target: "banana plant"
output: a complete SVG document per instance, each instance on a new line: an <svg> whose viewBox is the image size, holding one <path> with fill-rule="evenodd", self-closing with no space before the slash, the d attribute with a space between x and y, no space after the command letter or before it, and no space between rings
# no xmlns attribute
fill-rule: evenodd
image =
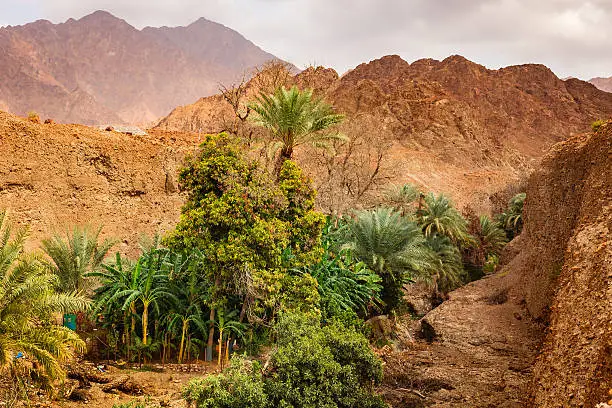
<svg viewBox="0 0 612 408"><path fill-rule="evenodd" d="M223 345L225 340L227 340L226 356L225 360L229 360L229 335L233 333L238 336L242 335L246 326L235 319L238 315L238 311L235 310L228 312L223 309L217 309L217 318L214 324L219 332L218 345L219 349L218 356L218 365L222 368Z"/></svg>

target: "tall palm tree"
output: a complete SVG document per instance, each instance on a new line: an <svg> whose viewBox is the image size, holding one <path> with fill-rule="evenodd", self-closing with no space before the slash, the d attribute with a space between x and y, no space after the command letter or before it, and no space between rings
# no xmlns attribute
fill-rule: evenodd
<svg viewBox="0 0 612 408"><path fill-rule="evenodd" d="M357 213L355 218L349 223L350 235L348 245L356 257L367 264L369 268L381 276L383 283L382 298L389 309L398 305L402 295L402 285L416 278L428 279L432 270L432 254L425 244L425 239L418 225L404 217L398 212L388 208L379 208L371 211L362 211Z"/></svg>
<svg viewBox="0 0 612 408"><path fill-rule="evenodd" d="M430 193L424 197L424 205L417 213L417 219L422 228L425 237L431 237L435 235L439 235L446 236L454 242L459 244L471 242L471 238L468 232L468 224L466 220L454 206L451 200L442 194L438 196Z"/></svg>
<svg viewBox="0 0 612 408"><path fill-rule="evenodd" d="M278 175L284 161L291 159L295 148L303 144L309 144L320 146L333 139L342 139L343 137L336 132L328 131L333 126L343 122L344 116L335 113L331 105L325 103L322 98L314 98L312 89L301 91L295 86L290 89L283 87L278 88L273 95L260 93L248 107L256 114L252 117L256 123L270 131L274 141L270 148L272 158L280 149L280 155L277 162L276 169Z"/></svg>
<svg viewBox="0 0 612 408"><path fill-rule="evenodd" d="M51 316L55 313L77 309L84 310L88 307L88 300L75 294L56 293L57 277L50 273L43 260L39 256L24 254L26 230L22 229L14 233L3 209L0 213L0 368L17 364L16 356L21 353L28 359L37 361L39 374L48 381L62 378L65 374L61 365L75 353L85 351L85 344L72 330L51 324Z"/></svg>
<svg viewBox="0 0 612 408"><path fill-rule="evenodd" d="M87 279L86 275L98 269L110 250L117 242L109 239L99 242L99 236L103 227L93 230L87 226L82 227L76 227L64 237L57 234L42 241L42 248L51 259L53 263L53 272L58 276L61 290L65 292L84 292L91 289L91 279Z"/></svg>

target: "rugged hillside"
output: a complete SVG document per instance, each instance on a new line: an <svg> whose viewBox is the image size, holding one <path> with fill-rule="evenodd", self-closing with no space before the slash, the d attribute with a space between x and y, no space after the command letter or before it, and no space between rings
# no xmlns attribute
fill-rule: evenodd
<svg viewBox="0 0 612 408"><path fill-rule="evenodd" d="M231 29L202 18L187 27L137 29L106 12L99 11L78 20L71 19L61 24L55 24L42 20L22 26L0 28L0 108L22 115L34 109L44 117L52 117L57 121L90 124L109 122L144 123L159 119L177 106L217 92L219 82L231 82L253 67L274 58Z"/></svg>
<svg viewBox="0 0 612 408"><path fill-rule="evenodd" d="M340 78L332 69L308 69L289 81L304 87L312 87L334 104L337 110L348 115L342 131L350 137L370 146L391 146L383 164L391 171L386 175L394 183L415 182L430 190L450 192L461 203L476 203L482 210L487 208L489 195L511 182L516 182L533 169L536 162L550 146L576 133L588 130L595 119L612 117L612 95L596 89L593 85L574 79L563 81L542 65L513 66L497 70L489 70L460 56L450 57L442 61L422 60L409 64L397 56L388 56L357 67ZM229 105L218 95L176 109L159 123L158 129L212 132L226 128L233 115ZM320 190L329 184L326 171L318 160L319 153L301 152L302 162L316 177ZM245 100L257 91L252 84L247 89Z"/></svg>
<svg viewBox="0 0 612 408"><path fill-rule="evenodd" d="M522 281L526 283L526 302L528 310L536 318L542 316L550 324L542 352L535 366L534 377L534 394L536 407L550 408L558 406L560 401L566 401L565 406L577 407L582 406L588 407L610 400L612 388L612 275L612 122L593 135L577 137L559 145L545 159L541 170L534 175L527 193L524 255L512 264L522 273Z"/></svg>
<svg viewBox="0 0 612 408"><path fill-rule="evenodd" d="M612 383L612 232L612 123L595 134L577 136L555 146L529 180L525 208L525 229L521 236L511 243L504 256L511 261L498 274L468 285L452 293L449 300L422 318L420 335L434 342L426 346L419 342L405 344L406 351L384 354L389 369L384 392L401 406L472 407L593 407L610 399ZM406 391L411 388L421 392L423 398Z"/></svg>
<svg viewBox="0 0 612 408"><path fill-rule="evenodd" d="M608 92L612 92L612 77L606 78L597 77L590 80L588 81L597 87L599 89Z"/></svg>
<svg viewBox="0 0 612 408"><path fill-rule="evenodd" d="M141 233L150 235L172 228L178 219L182 200L176 189L175 175L185 153L195 145L195 138L172 134L159 134L149 137L130 136L119 133L99 131L83 126L33 124L0 111L0 208L8 208L13 220L30 226L32 246L53 231L62 232L65 228L78 224L104 225L103 234L123 240L117 248L125 253L137 249Z"/></svg>

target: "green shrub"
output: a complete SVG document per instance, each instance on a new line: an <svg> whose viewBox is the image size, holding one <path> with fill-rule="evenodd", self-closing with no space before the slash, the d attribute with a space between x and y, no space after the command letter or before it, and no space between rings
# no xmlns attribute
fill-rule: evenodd
<svg viewBox="0 0 612 408"><path fill-rule="evenodd" d="M486 274L491 274L495 272L499 264L499 256L495 254L492 254L488 255L483 267L483 272Z"/></svg>
<svg viewBox="0 0 612 408"><path fill-rule="evenodd" d="M219 375L191 381L183 393L187 401L199 408L281 407L342 408L381 408L387 406L380 397L374 394L373 387L382 381L382 364L372 351L367 340L362 334L336 321L322 328L317 317L307 314L284 314L279 317L279 323L274 327L278 345L269 358L269 363L263 373L258 363L240 359L233 360L230 369Z"/></svg>
<svg viewBox="0 0 612 408"><path fill-rule="evenodd" d="M595 132L599 131L600 128L606 124L606 121L599 119L601 120L596 120L596 121L592 123L591 127L592 127L593 132Z"/></svg>
<svg viewBox="0 0 612 408"><path fill-rule="evenodd" d="M191 381L183 391L183 396L189 404L199 408L243 408L258 407L265 408L271 406L264 389L264 383L260 365L256 362L252 362L242 358L234 358L229 368L221 374Z"/></svg>

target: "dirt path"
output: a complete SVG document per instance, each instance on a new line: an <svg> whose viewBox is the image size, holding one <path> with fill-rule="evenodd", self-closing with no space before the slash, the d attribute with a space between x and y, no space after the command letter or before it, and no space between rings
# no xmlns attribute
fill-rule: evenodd
<svg viewBox="0 0 612 408"><path fill-rule="evenodd" d="M148 407L185 407L186 403L181 397L182 390L192 378L204 376L218 372L215 364L200 362L196 364L186 365L170 364L163 368L157 365L146 369L120 369L106 365L103 373L96 371L95 365L89 362L82 362L86 372L94 373L103 377L106 383L101 383L91 380L85 387L82 381L74 380L67 380L69 384L80 385L69 399L59 399L50 406L60 408L81 408L85 406L92 406L98 408L111 408L115 405L135 401L143 402ZM132 386L133 390L108 390L109 384L123 381L127 380L128 388Z"/></svg>
<svg viewBox="0 0 612 408"><path fill-rule="evenodd" d="M386 363L385 385L382 390L389 402L395 407L471 407L519 408L528 406L528 387L531 369L541 338L541 331L528 317L519 298L515 298L508 289L510 281L503 273L470 284L452 293L451 298L421 320L421 332L433 342L421 340L405 345L405 350L383 353L382 357Z"/></svg>

